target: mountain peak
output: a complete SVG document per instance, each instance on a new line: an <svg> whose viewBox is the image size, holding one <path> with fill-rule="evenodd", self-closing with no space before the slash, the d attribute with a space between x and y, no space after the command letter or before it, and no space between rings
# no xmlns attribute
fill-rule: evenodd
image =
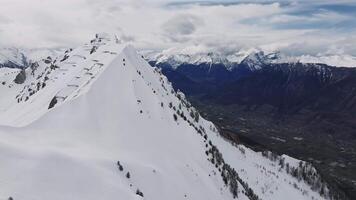
<svg viewBox="0 0 356 200"><path fill-rule="evenodd" d="M110 63L114 60L124 47L124 44L118 44L115 39L107 34L97 34L95 38L91 43L75 49L69 49L63 54L55 58L50 57L40 60L24 70L17 70L3 69L9 71L2 78L8 87L4 87L3 92L9 99L4 98L1 105L5 111L0 114L0 122L2 125L15 126L23 126L31 123L48 112L48 108L52 108L77 97L88 91L91 85ZM12 82L20 72L26 77L22 84L17 84Z"/></svg>

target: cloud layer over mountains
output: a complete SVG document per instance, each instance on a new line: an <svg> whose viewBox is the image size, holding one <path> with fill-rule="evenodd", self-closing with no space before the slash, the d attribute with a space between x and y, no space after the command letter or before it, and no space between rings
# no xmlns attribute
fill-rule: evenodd
<svg viewBox="0 0 356 200"><path fill-rule="evenodd" d="M124 40L131 41L139 48L146 49L159 49L173 47L188 47L197 51L232 51L246 47L259 47L272 50L277 48L292 55L311 54L345 54L356 55L356 45L355 29L356 19L356 3L344 0L335 2L331 1L261 1L257 0L237 1L208 1L200 2L149 0L53 0L49 1L37 0L0 0L0 46L16 46L30 48L74 46L88 40L95 32L111 32L118 33Z"/></svg>

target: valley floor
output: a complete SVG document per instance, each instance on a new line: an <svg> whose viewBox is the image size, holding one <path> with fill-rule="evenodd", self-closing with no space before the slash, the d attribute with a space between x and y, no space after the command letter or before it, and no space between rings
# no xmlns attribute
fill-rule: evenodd
<svg viewBox="0 0 356 200"><path fill-rule="evenodd" d="M348 195L352 199L356 198L356 148L355 150L356 142L354 138L338 140L332 133L325 135L325 127L330 127L330 125L323 127L323 123L329 123L324 121L322 122L318 121L309 126L305 124L306 115L290 117L287 116L283 117L271 114L271 107L265 106L254 109L241 105L235 105L225 106L203 102L190 96L192 103L201 110L204 117L216 123L223 135L227 138L233 141L244 144L256 150L261 151L268 149L281 154L285 153L302 160L306 160L313 163L328 180L328 181Z"/></svg>

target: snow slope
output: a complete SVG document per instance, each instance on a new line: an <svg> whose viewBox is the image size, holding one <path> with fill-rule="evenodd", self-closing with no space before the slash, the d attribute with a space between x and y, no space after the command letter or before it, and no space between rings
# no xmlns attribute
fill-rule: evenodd
<svg viewBox="0 0 356 200"><path fill-rule="evenodd" d="M57 200L126 199L178 200L185 199L199 200L234 199L230 189L225 185L219 171L222 167L212 164L212 157L206 150L217 147L225 160L249 186L245 188L238 182L238 199L247 199L248 187L261 199L271 200L286 199L325 199L303 182L294 178L274 162L243 146L230 144L220 137L214 125L200 117L185 99L183 94L174 92L171 85L158 69L151 67L142 57L138 55L133 47L120 44L117 38L103 34L98 36L90 43L73 50L54 60L42 60L38 66L26 70L27 77L23 85L10 82L20 71L2 71L0 78L7 81L6 85L0 85L1 90L0 129L0 198L6 199L11 196L15 199L39 200L46 199ZM299 161L289 158L294 167ZM298 184L298 189L293 185L294 181ZM144 194L140 197L138 190Z"/></svg>

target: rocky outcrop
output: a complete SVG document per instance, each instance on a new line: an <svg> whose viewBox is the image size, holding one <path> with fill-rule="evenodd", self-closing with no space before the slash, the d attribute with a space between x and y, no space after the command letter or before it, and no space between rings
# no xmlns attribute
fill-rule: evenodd
<svg viewBox="0 0 356 200"><path fill-rule="evenodd" d="M26 78L26 73L25 69L22 69L19 73L14 80L15 83L18 84L23 84L25 82Z"/></svg>

